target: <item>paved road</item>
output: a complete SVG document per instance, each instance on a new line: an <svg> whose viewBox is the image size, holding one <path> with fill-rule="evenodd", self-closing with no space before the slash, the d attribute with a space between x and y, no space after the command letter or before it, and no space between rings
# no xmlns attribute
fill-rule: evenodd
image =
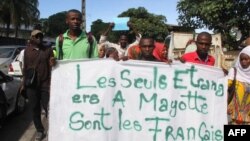
<svg viewBox="0 0 250 141"><path fill-rule="evenodd" d="M35 137L35 128L33 124L31 114L31 110L29 104L27 104L24 112L18 115L13 114L8 117L3 126L0 130L0 140L3 141L33 141ZM43 117L44 119L44 116Z"/></svg>

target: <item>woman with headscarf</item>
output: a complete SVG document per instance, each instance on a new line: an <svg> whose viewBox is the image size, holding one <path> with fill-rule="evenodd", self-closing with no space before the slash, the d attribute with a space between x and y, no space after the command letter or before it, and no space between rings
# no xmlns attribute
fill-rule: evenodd
<svg viewBox="0 0 250 141"><path fill-rule="evenodd" d="M153 52L154 57L161 62L167 62L168 61L168 57L167 54L168 56L167 52L168 54L168 49L167 45L162 43L156 42L155 43L155 48Z"/></svg>
<svg viewBox="0 0 250 141"><path fill-rule="evenodd" d="M235 87L235 91L233 95L231 100L230 96L231 98L230 94L228 98L229 98L228 113L229 114L231 121L228 123L231 124L242 125L247 124L245 125L250 125L250 46L245 48L240 52L235 65L236 70L236 74L234 68L230 68L228 76L229 76L229 83L228 81L229 88L233 83L234 78L236 78Z"/></svg>

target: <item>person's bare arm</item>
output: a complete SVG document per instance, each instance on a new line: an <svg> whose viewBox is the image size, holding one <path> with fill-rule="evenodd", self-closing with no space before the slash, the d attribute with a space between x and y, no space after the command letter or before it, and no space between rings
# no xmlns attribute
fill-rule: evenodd
<svg viewBox="0 0 250 141"><path fill-rule="evenodd" d="M101 35L106 36L107 36L110 31L111 31L114 26L114 23L110 23L108 27L104 33Z"/></svg>
<svg viewBox="0 0 250 141"><path fill-rule="evenodd" d="M110 31L114 26L114 23L110 23L107 29L106 30L101 36L99 40L100 45L101 44L106 42L107 40L107 36Z"/></svg>

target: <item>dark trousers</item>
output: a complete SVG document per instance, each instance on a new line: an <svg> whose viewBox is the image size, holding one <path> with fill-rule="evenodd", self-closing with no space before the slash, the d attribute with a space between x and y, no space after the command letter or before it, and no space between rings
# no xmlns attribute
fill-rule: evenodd
<svg viewBox="0 0 250 141"><path fill-rule="evenodd" d="M49 93L49 87L41 87L39 88L26 88L26 90L30 105L32 110L32 114L33 120L35 127L38 132L42 132L44 131L44 127L41 120L41 106L42 106L46 113L47 116L48 111Z"/></svg>

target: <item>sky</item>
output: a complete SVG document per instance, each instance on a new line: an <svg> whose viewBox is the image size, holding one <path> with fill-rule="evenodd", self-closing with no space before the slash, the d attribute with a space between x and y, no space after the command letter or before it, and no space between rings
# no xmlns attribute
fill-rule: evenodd
<svg viewBox="0 0 250 141"><path fill-rule="evenodd" d="M131 8L145 7L148 11L150 13L152 13L158 15L163 15L165 16L167 20L167 24L173 24L177 25L178 12L176 10L177 0L86 0L86 23L87 31L89 31L91 26L92 22L98 19L102 19L104 23L105 22L112 22L112 19L116 17L123 12ZM39 6L38 8L40 12L40 18L47 18L52 15L58 13L58 12L67 11L71 9L76 9L81 11L81 0L39 0Z"/></svg>

